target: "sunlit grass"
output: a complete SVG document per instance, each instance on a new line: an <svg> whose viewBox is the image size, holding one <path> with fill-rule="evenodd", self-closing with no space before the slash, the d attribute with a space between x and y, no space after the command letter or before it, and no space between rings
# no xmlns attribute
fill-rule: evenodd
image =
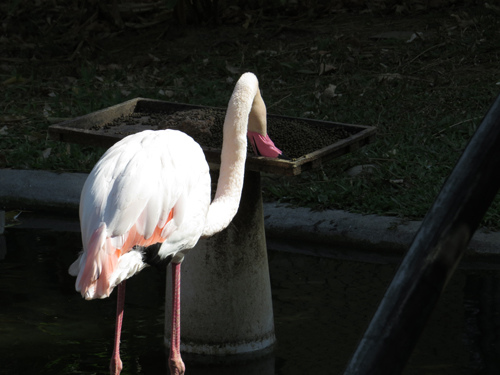
<svg viewBox="0 0 500 375"><path fill-rule="evenodd" d="M152 44L131 42L135 49L130 52L119 44L100 45L100 53L74 62L61 62L56 67L28 62L0 72L0 82L13 81L2 85L3 94L0 98L0 167L89 172L104 150L55 142L48 137L47 127L58 119L80 116L139 96L188 103L222 107L226 105L239 74L251 70L258 75L269 113L377 126L377 139L373 144L324 165L323 169L292 178L264 176L265 199L319 209L344 209L355 212L394 215L404 218L421 218L425 214L499 90L498 62L500 58L499 17L482 7L471 7L451 14L443 11L409 16L389 16L342 14L281 28L271 23L258 22L247 30L237 26L224 33L207 27L168 41L148 37ZM497 228L500 208L498 198L485 217L484 225ZM410 42L404 37L378 37L382 32L400 31L423 32ZM369 171L353 176L346 171L358 165L370 165ZM324 91L333 84L336 95L329 95Z"/></svg>

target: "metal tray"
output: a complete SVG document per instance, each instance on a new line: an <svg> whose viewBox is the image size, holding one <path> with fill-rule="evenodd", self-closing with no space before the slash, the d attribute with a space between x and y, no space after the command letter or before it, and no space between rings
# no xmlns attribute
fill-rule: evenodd
<svg viewBox="0 0 500 375"><path fill-rule="evenodd" d="M210 108L200 106L167 102L142 98L136 98L126 102L54 125L49 127L49 134L53 139L66 142L98 146L107 148L131 133L124 130L127 125L113 127L104 129L105 125L122 116L127 116L136 112L147 113L173 113L193 109ZM349 132L350 136L332 144L293 160L282 160L248 155L246 165L247 170L265 172L280 175L297 175L304 171L319 167L324 162L353 151L373 141L375 137L376 129L371 126L355 125L322 121L300 118L305 123L328 128L343 127ZM212 165L220 165L220 149L203 147L207 161ZM272 117L291 120L298 120L293 117L268 115L268 119ZM142 126L140 130L155 129L150 126Z"/></svg>

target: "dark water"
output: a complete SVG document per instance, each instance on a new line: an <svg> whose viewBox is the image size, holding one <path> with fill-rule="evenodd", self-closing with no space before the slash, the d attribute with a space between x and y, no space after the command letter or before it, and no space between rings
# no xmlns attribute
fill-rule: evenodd
<svg viewBox="0 0 500 375"><path fill-rule="evenodd" d="M80 238L74 222L69 221L65 232L44 229L10 228L5 235L6 250L0 250L0 374L107 374L112 342L115 312L115 296L105 300L85 301L74 291L74 279L66 273L80 248ZM376 308L397 267L396 262L380 260L376 263L325 258L269 250L269 258L273 295L276 334L278 341L273 357L275 375L341 374ZM500 374L500 271L493 269L469 269L457 271L438 305L415 350L404 374ZM165 273L151 267L128 281L122 346L123 374L167 374L163 335ZM187 374L196 367L187 362ZM195 373L215 373L209 369L199 370ZM225 373L241 374L237 369Z"/></svg>

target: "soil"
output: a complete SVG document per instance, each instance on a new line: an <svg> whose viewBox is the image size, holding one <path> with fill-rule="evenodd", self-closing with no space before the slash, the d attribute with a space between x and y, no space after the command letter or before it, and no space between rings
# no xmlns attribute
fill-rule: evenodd
<svg viewBox="0 0 500 375"><path fill-rule="evenodd" d="M225 110L208 108L175 112L171 114L167 113L146 113L136 112L128 116L118 118L102 127L94 127L95 130L99 130L104 133L111 132L126 135L132 134L145 129L173 129L182 131L192 137L203 147L222 149L223 127ZM309 123L300 119L290 119L275 117L268 117L268 133L277 147L281 149L288 158L295 159L333 144L352 135L355 131L342 126L321 126ZM249 145L249 152L252 152Z"/></svg>

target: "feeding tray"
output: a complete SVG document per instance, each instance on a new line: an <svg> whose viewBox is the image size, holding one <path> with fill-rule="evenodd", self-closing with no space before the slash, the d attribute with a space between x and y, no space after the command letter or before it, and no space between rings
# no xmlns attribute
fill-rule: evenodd
<svg viewBox="0 0 500 375"><path fill-rule="evenodd" d="M51 137L59 141L98 146L107 148L128 135L149 129L155 130L167 128L176 128L190 134L202 147L208 162L212 164L220 164L220 157L222 138L222 125L226 109L167 102L142 98L136 98L120 104L48 127ZM320 166L323 162L353 151L369 143L375 138L375 127L321 121L268 114L268 133L276 145L290 160L277 159L255 156L250 150L246 162L247 170L272 173L282 175L297 175L304 171Z"/></svg>

